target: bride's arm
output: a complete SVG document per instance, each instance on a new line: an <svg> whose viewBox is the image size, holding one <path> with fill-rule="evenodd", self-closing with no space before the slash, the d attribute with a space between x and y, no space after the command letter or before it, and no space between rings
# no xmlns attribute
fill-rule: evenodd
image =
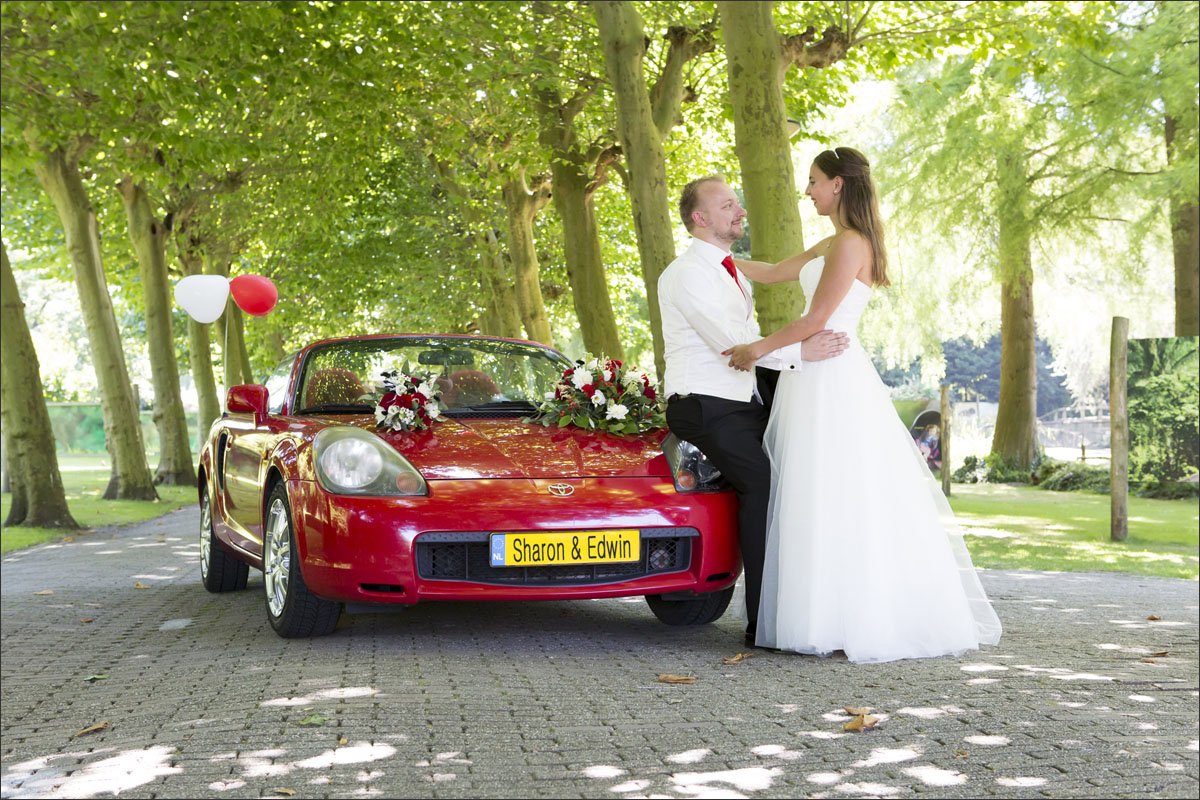
<svg viewBox="0 0 1200 800"><path fill-rule="evenodd" d="M831 236L800 254L785 259L775 264L759 261L735 259L735 266L744 274L754 282L766 284L797 280L802 267L826 250Z"/></svg>
<svg viewBox="0 0 1200 800"><path fill-rule="evenodd" d="M872 258L871 246L863 236L853 235L836 238L829 250L822 275L806 314L767 337L746 345L737 346L728 351L731 355L730 365L743 370L752 369L755 361L774 350L806 339L824 329L830 317L848 293L864 262Z"/></svg>

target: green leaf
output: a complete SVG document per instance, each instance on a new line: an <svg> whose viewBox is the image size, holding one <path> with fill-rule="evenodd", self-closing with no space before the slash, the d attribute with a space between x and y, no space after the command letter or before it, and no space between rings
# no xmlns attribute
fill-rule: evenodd
<svg viewBox="0 0 1200 800"><path fill-rule="evenodd" d="M318 713L313 713L308 715L298 722L297 724L303 726L322 726L328 719Z"/></svg>
<svg viewBox="0 0 1200 800"><path fill-rule="evenodd" d="M86 677L88 678L83 679L88 682L94 682L100 680L104 680L109 678L109 675L101 674L97 674Z"/></svg>

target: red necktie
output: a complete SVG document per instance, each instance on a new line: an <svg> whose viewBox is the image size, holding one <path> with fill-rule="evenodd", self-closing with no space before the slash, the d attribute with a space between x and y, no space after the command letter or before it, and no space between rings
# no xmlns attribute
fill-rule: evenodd
<svg viewBox="0 0 1200 800"><path fill-rule="evenodd" d="M731 255L727 255L721 263L725 268L736 284L745 298L745 293L740 284L734 262Z"/></svg>

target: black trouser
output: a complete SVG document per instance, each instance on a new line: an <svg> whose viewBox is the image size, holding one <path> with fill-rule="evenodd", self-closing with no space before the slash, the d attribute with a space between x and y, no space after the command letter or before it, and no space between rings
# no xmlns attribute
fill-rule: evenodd
<svg viewBox="0 0 1200 800"><path fill-rule="evenodd" d="M739 503L738 521L740 546L744 569L747 611L750 631L756 626L764 560L771 473L769 461L761 445L769 414L768 408L756 401L744 402L697 394L669 399L666 415L668 426L675 435L693 444L716 466L735 489ZM769 402L778 373L759 369L760 394Z"/></svg>

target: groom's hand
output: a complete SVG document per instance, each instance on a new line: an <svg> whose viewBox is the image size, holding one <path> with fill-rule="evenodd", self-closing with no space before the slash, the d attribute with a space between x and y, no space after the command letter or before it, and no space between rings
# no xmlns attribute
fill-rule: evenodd
<svg viewBox="0 0 1200 800"><path fill-rule="evenodd" d="M826 329L804 340L801 348L802 360L808 362L822 361L839 355L847 349L849 342L848 334Z"/></svg>

